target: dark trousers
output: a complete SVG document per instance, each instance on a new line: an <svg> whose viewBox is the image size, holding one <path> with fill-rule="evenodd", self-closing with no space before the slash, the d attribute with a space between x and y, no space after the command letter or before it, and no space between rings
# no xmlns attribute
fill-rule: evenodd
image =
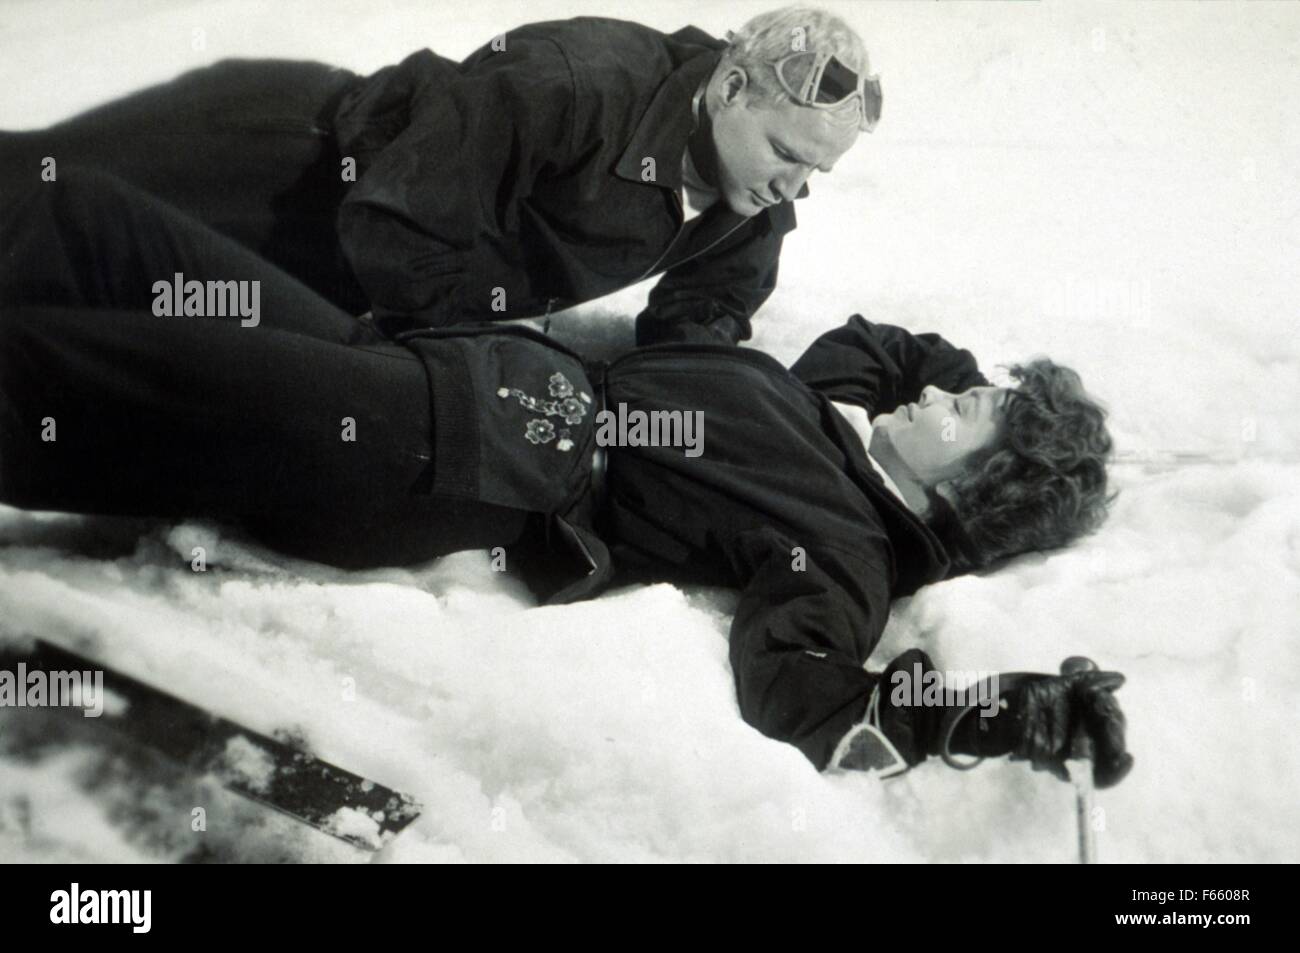
<svg viewBox="0 0 1300 953"><path fill-rule="evenodd" d="M413 353L382 337L252 251L148 193L103 172L67 163L53 183L36 184L0 203L0 501L27 508L163 517L209 517L240 522L260 538L288 552L347 567L410 563L461 549L511 545L523 532L528 514L472 501L433 497L427 491L432 465L432 410L426 369ZM239 317L160 317L153 314L154 284L179 272L189 281L260 281L260 324L246 328Z"/></svg>
<svg viewBox="0 0 1300 953"><path fill-rule="evenodd" d="M317 63L273 60L226 60L98 107L45 130L18 133L0 132L0 198L7 190L20 195L39 183L48 157L61 177L69 166L96 168L143 190L245 246L349 313L361 314L370 308L341 252L336 230L337 212L349 183L345 182L331 124L335 104L359 78L351 72Z"/></svg>

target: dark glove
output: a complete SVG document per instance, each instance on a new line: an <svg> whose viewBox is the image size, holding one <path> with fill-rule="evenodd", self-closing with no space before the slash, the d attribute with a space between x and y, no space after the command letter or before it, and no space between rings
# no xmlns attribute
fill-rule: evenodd
<svg viewBox="0 0 1300 953"><path fill-rule="evenodd" d="M1072 740L1079 732L1091 742L1094 784L1098 789L1117 785L1132 769L1134 759L1125 749L1125 717L1114 693L1126 680L1119 672L1087 671L1064 676L1027 676L1004 695L1012 716L1011 758L1029 760L1035 770L1047 770L1063 780L1069 780L1064 761L1071 757Z"/></svg>

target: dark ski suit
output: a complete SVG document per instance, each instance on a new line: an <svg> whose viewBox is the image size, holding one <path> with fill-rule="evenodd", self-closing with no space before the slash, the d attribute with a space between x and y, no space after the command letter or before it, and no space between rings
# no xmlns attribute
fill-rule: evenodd
<svg viewBox="0 0 1300 953"><path fill-rule="evenodd" d="M727 344L750 337L750 318L775 287L783 235L795 227L793 203L781 203L747 219L720 203L685 224L680 196L682 159L692 127L692 96L716 66L724 43L690 27L668 35L628 21L583 17L518 27L458 64L425 49L367 78L312 62L228 60L104 106L44 131L0 135L0 188L37 182L43 157L110 172L234 238L352 315L371 310L386 330L541 316L662 273L638 322L638 344L691 340Z"/></svg>
<svg viewBox="0 0 1300 953"><path fill-rule="evenodd" d="M285 550L347 566L412 562L464 548L505 547L509 563L550 603L594 596L612 582L658 579L732 585L742 593L730 637L741 714L763 732L797 745L819 768L829 765L838 742L863 719L877 677L863 668L885 625L891 601L949 573L950 557L936 534L887 491L866 458L862 442L829 400L851 401L876 414L915 399L927 383L957 391L984 382L970 354L941 340L854 318L818 339L789 371L764 353L732 346L677 344L638 349L608 364L587 362L538 333L493 324L424 330L389 341L243 248L155 198L100 172L68 167L55 183L34 186L0 213L0 500L28 508L235 520ZM631 410L704 412L704 453L692 459L678 446L609 446L602 489L593 468L597 415L620 404ZM236 318L155 316L152 284L177 272L195 280L261 279L262 320L247 328ZM935 712L885 713L892 740L910 763L937 749Z"/></svg>

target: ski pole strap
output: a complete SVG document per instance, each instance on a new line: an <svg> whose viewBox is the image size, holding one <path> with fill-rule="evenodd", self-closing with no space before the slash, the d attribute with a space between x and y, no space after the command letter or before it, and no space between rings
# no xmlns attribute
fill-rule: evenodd
<svg viewBox="0 0 1300 953"><path fill-rule="evenodd" d="M955 715L946 715L944 720L946 725L943 731L941 750L941 756L946 765L954 769L964 771L972 769L979 765L986 757L977 754L974 761L964 763L957 761L951 749L951 742L957 726L968 713L978 706L972 702L956 711Z"/></svg>
<svg viewBox="0 0 1300 953"><path fill-rule="evenodd" d="M884 732L880 722L880 687L882 679L875 686L869 700L865 719L846 733L837 746L832 756L829 766L832 770L851 770L875 772L883 779L896 777L910 770L911 765Z"/></svg>
<svg viewBox="0 0 1300 953"><path fill-rule="evenodd" d="M972 702L957 708L955 707L945 712L940 724L940 754L944 762L951 767L958 770L970 770L982 762L987 756L1008 753L1004 751L987 751L977 754L973 751L963 753L975 754L975 760L971 762L961 762L957 760L952 749L952 743L957 731L963 720L974 708L980 707L979 702ZM1010 717L1011 713L1001 708L1006 696L1015 690L1025 678L1033 673L1014 672L998 674L998 695L1001 709L994 719ZM1008 735L1007 731L997 732L999 736L998 748L1005 744ZM976 747L973 739L971 747Z"/></svg>

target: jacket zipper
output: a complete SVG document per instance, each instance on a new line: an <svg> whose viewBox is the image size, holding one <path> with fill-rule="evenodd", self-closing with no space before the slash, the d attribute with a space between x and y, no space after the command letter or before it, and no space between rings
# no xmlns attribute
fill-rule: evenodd
<svg viewBox="0 0 1300 953"><path fill-rule="evenodd" d="M649 268L636 279L634 283L639 282L650 276L669 253L685 228L684 213L681 196L674 190L672 194L681 220L672 239L665 248L663 252L652 264ZM749 219L743 219L739 223L703 248L684 258L674 263L671 267L676 267L701 256L741 228Z"/></svg>
<svg viewBox="0 0 1300 953"><path fill-rule="evenodd" d="M651 275L676 243L685 227L684 211L681 197L675 189L672 194L678 213L679 220L673 237L662 252L654 261L633 283L640 282Z"/></svg>

